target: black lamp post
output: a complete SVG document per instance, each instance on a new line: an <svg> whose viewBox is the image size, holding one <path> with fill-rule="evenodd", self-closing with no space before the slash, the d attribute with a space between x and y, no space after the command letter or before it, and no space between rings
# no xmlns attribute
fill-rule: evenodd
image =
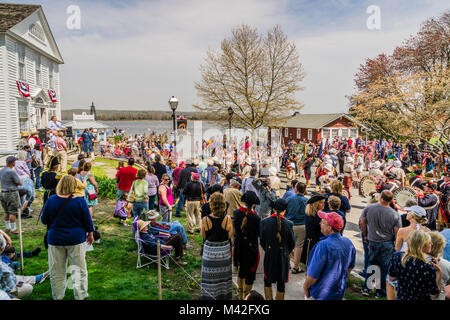
<svg viewBox="0 0 450 320"><path fill-rule="evenodd" d="M229 128L229 139L230 143L229 144L231 147L231 125L232 117L234 113L234 112L232 107L229 107L228 110L229 118L228 116Z"/></svg>
<svg viewBox="0 0 450 320"><path fill-rule="evenodd" d="M173 116L173 123L174 141L174 147L175 159L175 163L178 164L177 158L176 141L176 117L175 112L177 108L178 104L178 101L173 95L169 101L170 108L172 109L173 113L172 118Z"/></svg>

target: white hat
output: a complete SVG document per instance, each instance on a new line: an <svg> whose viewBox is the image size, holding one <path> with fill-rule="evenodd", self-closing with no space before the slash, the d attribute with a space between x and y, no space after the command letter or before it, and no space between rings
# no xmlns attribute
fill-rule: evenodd
<svg viewBox="0 0 450 320"><path fill-rule="evenodd" d="M352 157L348 157L346 160L347 162L352 163L354 162L354 159Z"/></svg>
<svg viewBox="0 0 450 320"><path fill-rule="evenodd" d="M381 165L382 164L378 161L376 161L373 163L373 167L374 169L378 169Z"/></svg>
<svg viewBox="0 0 450 320"><path fill-rule="evenodd" d="M249 164L250 166L251 164L251 159L250 158L246 158L245 161L245 163Z"/></svg>
<svg viewBox="0 0 450 320"><path fill-rule="evenodd" d="M404 210L411 212L420 217L426 217L426 212L424 208L416 205L409 207L405 207Z"/></svg>
<svg viewBox="0 0 450 320"><path fill-rule="evenodd" d="M211 159L208 159L207 163L210 167L211 166L214 164L214 161Z"/></svg>
<svg viewBox="0 0 450 320"><path fill-rule="evenodd" d="M394 166L397 168L401 168L402 164L403 163L399 160L395 160L397 161L394 161Z"/></svg>

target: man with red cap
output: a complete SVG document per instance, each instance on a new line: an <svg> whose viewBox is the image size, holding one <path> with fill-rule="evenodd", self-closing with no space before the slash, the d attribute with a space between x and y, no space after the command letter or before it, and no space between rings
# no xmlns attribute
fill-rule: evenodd
<svg viewBox="0 0 450 320"><path fill-rule="evenodd" d="M340 232L344 225L343 219L337 212L332 212L326 213L320 210L317 215L322 219L320 225L322 234L325 235L313 248L309 256L306 279L303 286L306 299L323 300L342 300L344 297L348 275L355 265L356 249L349 239L340 235Z"/></svg>

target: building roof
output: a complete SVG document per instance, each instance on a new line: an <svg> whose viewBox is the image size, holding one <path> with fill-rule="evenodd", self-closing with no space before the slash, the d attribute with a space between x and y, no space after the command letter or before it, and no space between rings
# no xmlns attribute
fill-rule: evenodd
<svg viewBox="0 0 450 320"><path fill-rule="evenodd" d="M4 32L8 30L22 21L33 13L41 7L40 5L14 4L4 3L0 3L0 32Z"/></svg>
<svg viewBox="0 0 450 320"><path fill-rule="evenodd" d="M109 126L97 121L87 120L89 121L72 121L64 124L65 127L72 127L73 130L82 130L91 128L98 129L103 129L110 128Z"/></svg>
<svg viewBox="0 0 450 320"><path fill-rule="evenodd" d="M302 128L315 129L319 129L325 126L329 123L343 116L349 120L355 122L355 120L349 116L344 113L335 113L331 114L298 114L288 119L283 123L280 124L280 127L293 128Z"/></svg>

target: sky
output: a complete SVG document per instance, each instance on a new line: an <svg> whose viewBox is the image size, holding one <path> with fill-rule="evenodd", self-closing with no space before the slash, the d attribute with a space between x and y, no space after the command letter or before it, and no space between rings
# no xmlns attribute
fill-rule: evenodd
<svg viewBox="0 0 450 320"><path fill-rule="evenodd" d="M301 113L327 113L348 112L348 97L355 92L354 75L367 58L373 58L382 53L391 54L393 49L419 30L420 24L429 18L437 17L450 8L448 1L440 0L264 0L94 0L58 0L24 1L14 0L5 2L18 3L41 4L59 48L65 62L61 67L61 100L63 109L88 108L93 101L98 109L137 110L170 110L168 101L172 95L180 101L177 112L193 111L192 105L201 103L194 86L194 82L200 80L200 66L204 63L207 50L219 50L221 41L230 36L233 27L244 24L257 28L260 33L264 33L275 25L279 24L290 42L295 43L306 76L301 85L305 88L295 96L304 106ZM368 6L376 5L380 11L380 29L371 31L366 24L373 12L367 13ZM80 29L71 29L66 26L73 12L66 12L71 4L80 7Z"/></svg>

